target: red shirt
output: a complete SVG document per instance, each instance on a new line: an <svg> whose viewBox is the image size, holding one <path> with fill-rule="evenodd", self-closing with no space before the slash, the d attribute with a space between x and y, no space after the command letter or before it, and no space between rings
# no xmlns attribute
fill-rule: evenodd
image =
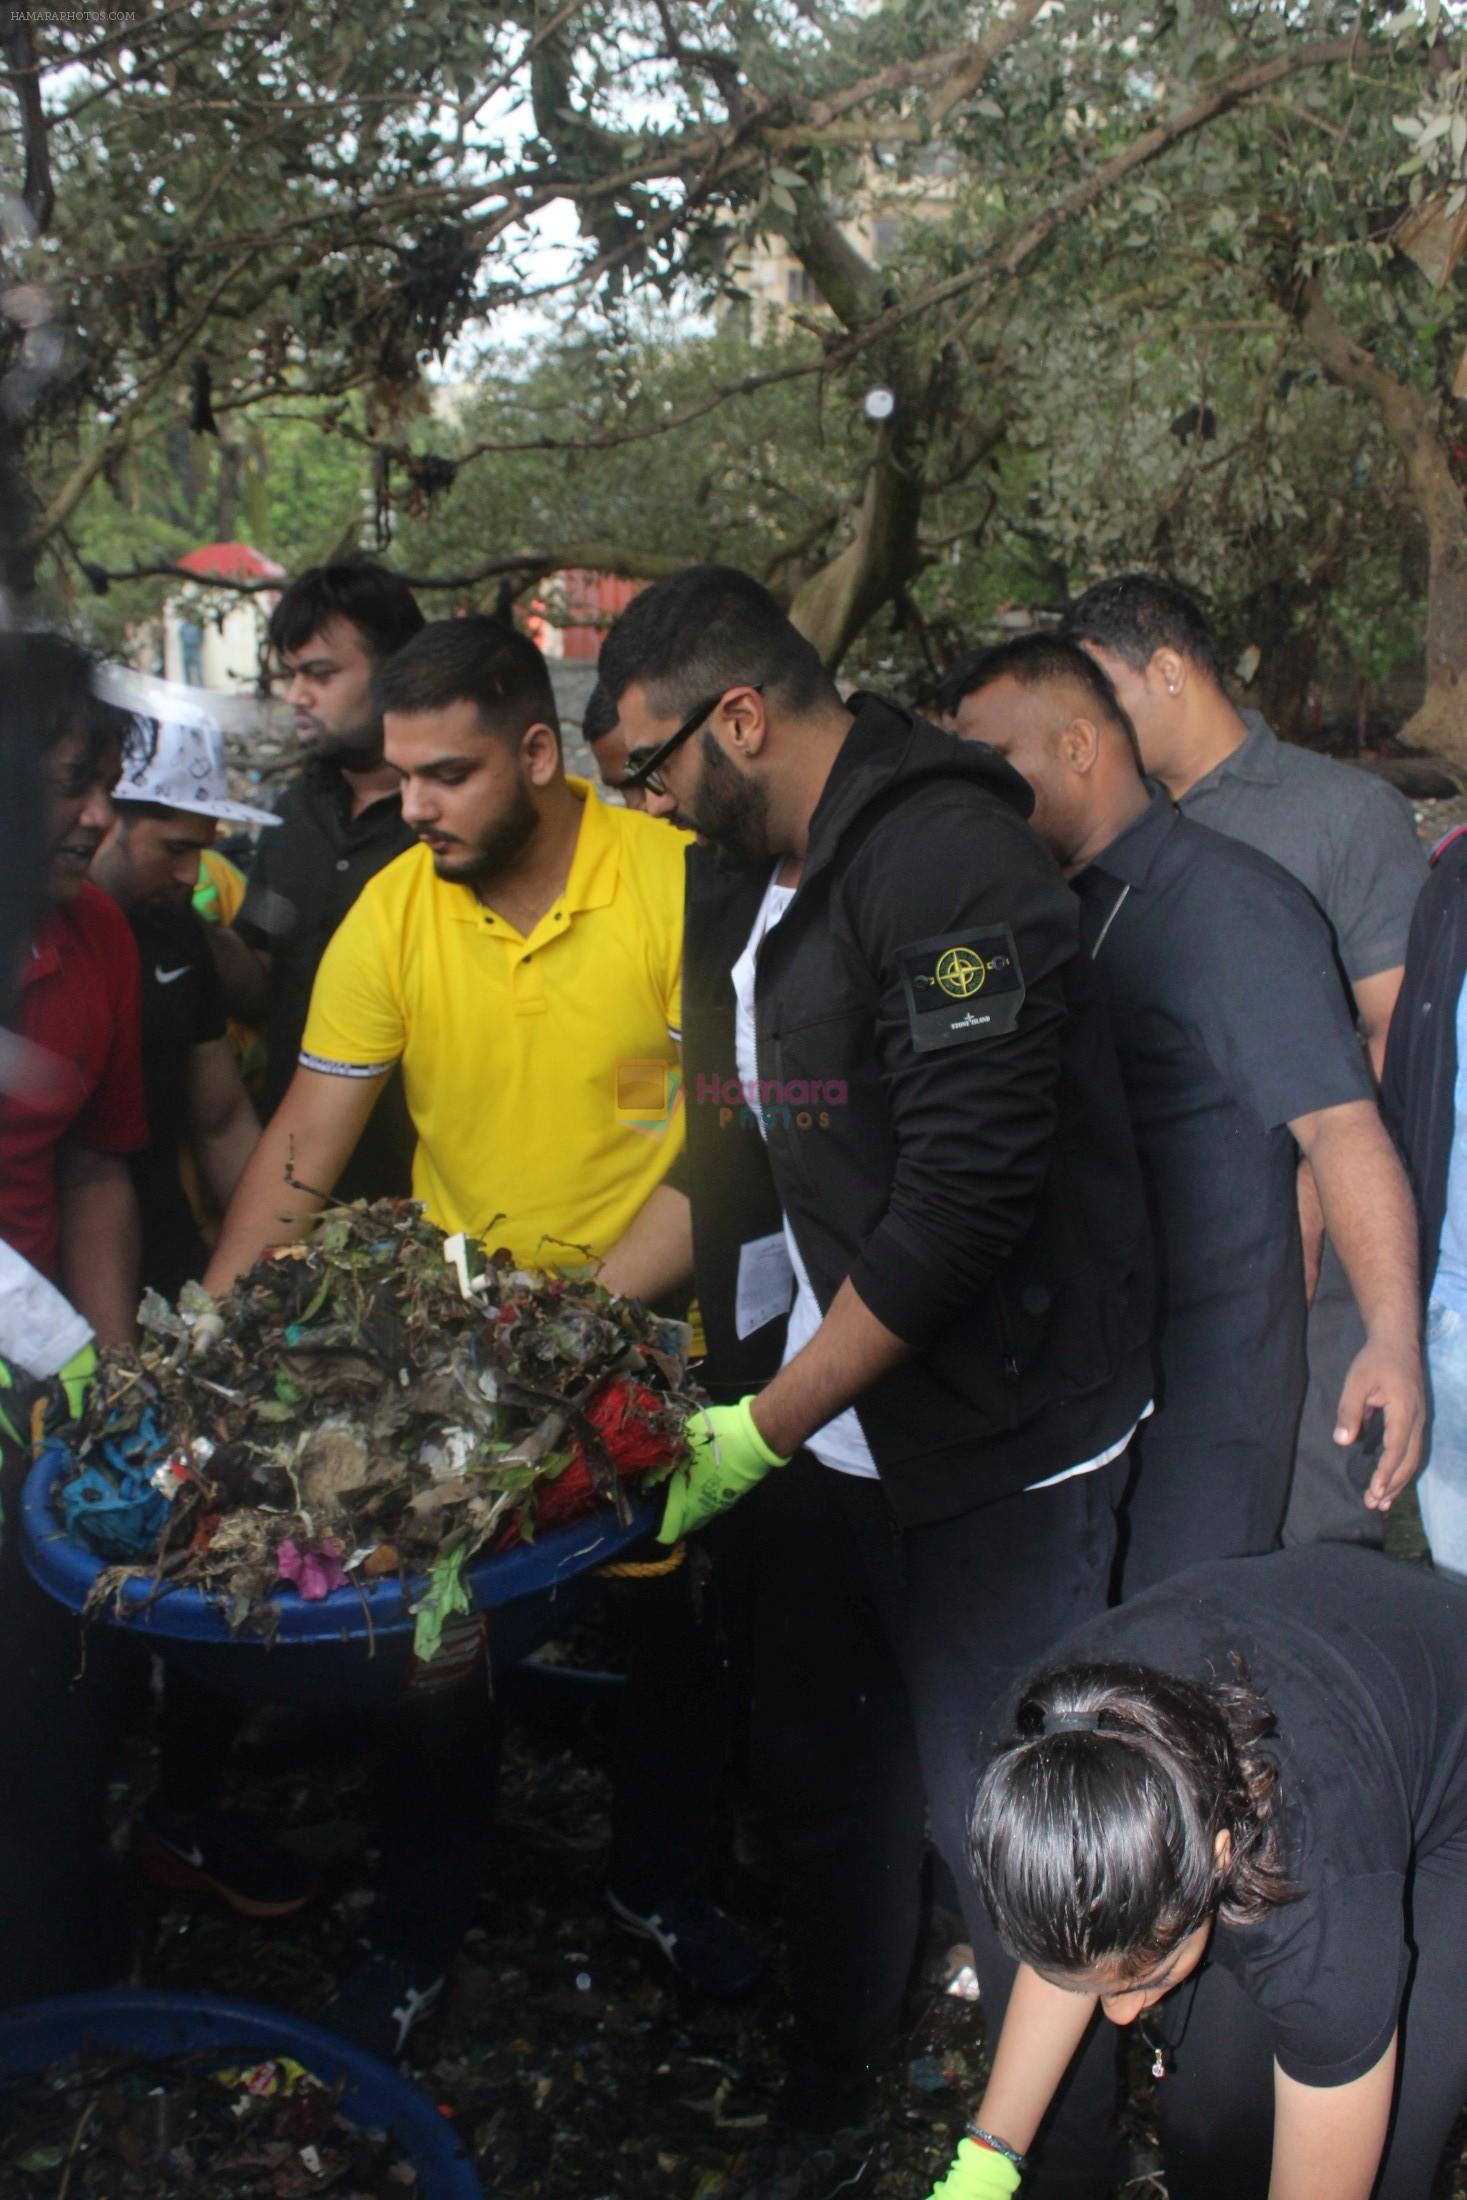
<svg viewBox="0 0 1467 2200"><path fill-rule="evenodd" d="M140 977L137 949L126 916L115 901L87 881L77 896L51 909L21 970L18 1030L25 1047L15 1050L15 1060L0 1059L0 1235L47 1277L56 1278L59 1224L55 1162L58 1148L68 1138L119 1155L147 1145L141 1058Z"/></svg>

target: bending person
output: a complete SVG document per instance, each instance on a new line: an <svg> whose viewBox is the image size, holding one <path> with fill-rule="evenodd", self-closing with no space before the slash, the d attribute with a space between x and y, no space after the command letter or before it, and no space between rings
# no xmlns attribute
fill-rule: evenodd
<svg viewBox="0 0 1467 2200"><path fill-rule="evenodd" d="M1013 1963L994 1983L1007 2000L989 2086L940 2195L948 2200L1012 2193L1101 2200L1110 2187L1115 2038L1102 2022L1143 2025L1151 2048L1170 2199L1423 2200L1467 2088L1467 2036L1459 2017L1467 1963L1467 1678L1459 1652L1467 1620L1464 1591L1411 1566L1345 1546L1321 1546L1194 1567L1070 1637L1057 1663L1020 1690L1015 1718L979 1786L972 1859L987 1908ZM1040 2135L1033 2172L1021 2158Z"/></svg>

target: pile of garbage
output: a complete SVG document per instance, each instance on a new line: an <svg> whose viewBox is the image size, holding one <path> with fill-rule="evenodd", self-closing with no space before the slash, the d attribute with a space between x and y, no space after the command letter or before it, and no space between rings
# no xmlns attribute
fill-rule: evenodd
<svg viewBox="0 0 1467 2200"><path fill-rule="evenodd" d="M335 2092L287 2056L244 2068L219 2069L217 2053L160 2063L90 2051L51 2065L32 2076L6 2081L5 2137L0 2143L0 2189L14 2200L55 2200L59 2191L77 2200L249 2200L300 2200L329 2188L341 2200L407 2200L422 2187L417 2171L387 2134L361 2129L341 2114Z"/></svg>
<svg viewBox="0 0 1467 2200"><path fill-rule="evenodd" d="M587 1515L599 1501L630 1517L623 1483L668 1471L682 1454L684 1421L704 1401L688 1382L689 1329L607 1292L590 1276L524 1270L428 1223L411 1201L382 1201L329 1208L309 1238L260 1261L219 1301L189 1284L174 1308L150 1292L142 1302L140 1348L104 1352L55 1499L68 1534L104 1561L88 1609L106 1608L137 1578L198 1589L224 1603L232 1632L274 1633L281 1591L313 1599L390 1574L428 1577L416 1599L418 1656L433 1656L447 1615L469 1606L461 1576L470 1559Z"/></svg>

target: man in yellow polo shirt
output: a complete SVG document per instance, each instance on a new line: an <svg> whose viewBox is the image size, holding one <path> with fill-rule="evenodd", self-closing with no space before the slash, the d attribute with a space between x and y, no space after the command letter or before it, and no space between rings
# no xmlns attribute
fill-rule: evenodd
<svg viewBox="0 0 1467 2200"><path fill-rule="evenodd" d="M417 1138L413 1191L437 1224L510 1246L519 1262L551 1267L605 1257L656 1194L683 1139L677 1094L684 837L642 814L607 806L563 771L554 699L541 655L528 639L487 618L436 623L390 660L379 681L387 758L403 775L403 815L421 840L368 883L328 946L315 982L298 1070L233 1201L205 1282L222 1290L267 1247L300 1236L314 1213L337 1179L392 1068L400 1061ZM654 1293L665 1279L618 1268L616 1287Z"/></svg>
<svg viewBox="0 0 1467 2200"><path fill-rule="evenodd" d="M420 841L368 882L331 941L317 973L297 1071L238 1187L204 1282L218 1294L269 1247L300 1237L341 1173L390 1072L399 1061L417 1137L413 1190L435 1222L510 1247L518 1263L554 1268L599 1260L610 1287L651 1301L683 1279L687 1233L686 1195L663 1181L684 1140L678 1069L685 837L642 813L607 806L563 770L556 707L544 661L531 641L491 619L465 617L427 626L377 676L387 759L402 776L402 814ZM610 1897L621 1921L654 1940L692 1981L715 1995L746 1991L759 1969L747 1943L709 1899L702 1878L720 1768L715 1659L695 1631L682 1575L640 1585L615 1795ZM419 1848L398 1906L420 1910L430 1882L443 1896L433 1931L395 1932L390 1856L385 1972L341 1990L338 2026L384 1995L403 2033L437 1989L451 1949L446 1920L468 1923L458 1894L477 1888L477 1828L462 1809L438 1809L432 1839L460 1838L461 1854L429 1866ZM394 2046L379 2030L366 2043Z"/></svg>

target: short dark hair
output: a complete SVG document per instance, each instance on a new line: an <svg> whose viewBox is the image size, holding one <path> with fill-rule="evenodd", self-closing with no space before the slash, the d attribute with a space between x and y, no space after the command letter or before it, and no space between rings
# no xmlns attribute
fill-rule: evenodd
<svg viewBox="0 0 1467 2200"><path fill-rule="evenodd" d="M603 683L598 682L587 701L582 717L581 729L584 739L593 746L616 728L619 716L617 703L608 694Z"/></svg>
<svg viewBox="0 0 1467 2200"><path fill-rule="evenodd" d="M1222 678L1214 637L1198 604L1179 586L1149 573L1133 572L1100 582L1085 591L1068 611L1061 630L1069 638L1109 650L1137 671L1144 671L1158 649L1169 648L1188 659L1220 686Z"/></svg>
<svg viewBox="0 0 1467 2200"><path fill-rule="evenodd" d="M1012 1954L1042 1972L1080 1974L1112 1961L1131 1974L1164 1958L1186 1935L1219 1914L1230 1923L1251 1923L1297 1895L1281 1867L1277 1821L1278 1766L1264 1744L1276 1731L1271 1709L1252 1690L1239 1663L1231 1681L1194 1679L1137 1664L1107 1663L1055 1668L1030 1680L1021 1691L1013 1736L1000 1745L980 1783L971 1825L971 1861L994 1926ZM1231 1846L1220 1863L1216 1838L1225 1831Z"/></svg>
<svg viewBox="0 0 1467 2200"><path fill-rule="evenodd" d="M1142 767L1138 740L1132 723L1105 671L1072 639L1050 632L1025 633L966 657L946 674L937 691L937 707L946 715L955 715L963 699L1002 678L1011 677L1026 687L1037 687L1065 679L1079 686L1087 696L1095 714L1125 738L1139 771Z"/></svg>
<svg viewBox="0 0 1467 2200"><path fill-rule="evenodd" d="M600 686L617 705L629 684L642 683L659 713L682 716L706 699L737 685L756 685L797 711L839 701L835 686L812 643L795 628L769 591L749 575L733 567L706 562L685 568L640 592L612 626L603 645L599 662Z"/></svg>
<svg viewBox="0 0 1467 2200"><path fill-rule="evenodd" d="M344 560L306 570L287 586L269 619L269 640L277 652L297 652L332 619L343 619L356 627L374 656L386 659L407 643L426 623L408 584L383 566L365 557Z"/></svg>
<svg viewBox="0 0 1467 2200"><path fill-rule="evenodd" d="M488 732L514 742L534 723L545 723L560 737L558 709L545 659L533 640L494 616L477 615L430 622L383 666L373 686L377 708L382 714L441 710L460 700L475 703Z"/></svg>

